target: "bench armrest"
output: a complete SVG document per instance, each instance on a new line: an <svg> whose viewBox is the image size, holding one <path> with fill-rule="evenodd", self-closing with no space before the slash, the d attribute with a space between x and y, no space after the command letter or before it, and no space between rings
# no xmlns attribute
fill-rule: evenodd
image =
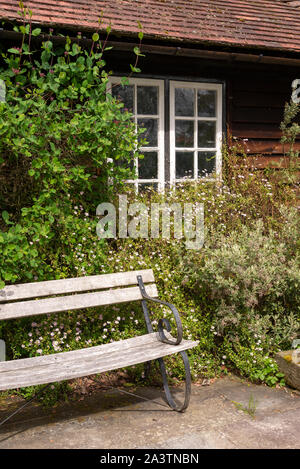
<svg viewBox="0 0 300 469"><path fill-rule="evenodd" d="M176 322L177 332L177 337L172 340L166 337L164 330L164 326L169 333L171 330L171 326L169 320L165 318L159 320L158 325L158 329L160 340L165 343L173 345L178 345L182 341L183 333L182 325L178 310L173 304L154 298L150 297L146 292L141 276L137 276L138 282L142 296L145 300L154 302L168 307L172 312L174 316Z"/></svg>

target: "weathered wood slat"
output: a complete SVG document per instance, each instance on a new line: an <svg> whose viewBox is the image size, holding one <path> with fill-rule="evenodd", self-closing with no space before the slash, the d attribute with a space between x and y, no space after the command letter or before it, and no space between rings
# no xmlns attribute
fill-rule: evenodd
<svg viewBox="0 0 300 469"><path fill-rule="evenodd" d="M49 313L60 312L71 310L75 310L120 303L141 300L142 298L139 287L130 287L127 288L105 291L50 298L38 300L34 300L12 303L0 304L0 320L10 319ZM157 289L155 284L150 284L146 286L146 291L149 296L154 297L158 297Z"/></svg>
<svg viewBox="0 0 300 469"><path fill-rule="evenodd" d="M137 280L136 279L137 275L141 275L145 284L155 282L153 272L150 268L146 270L133 271L99 275L65 279L23 284L19 284L7 286L0 290L0 302L4 302L11 301L55 295L79 292L98 290L124 286L137 285Z"/></svg>
<svg viewBox="0 0 300 469"><path fill-rule="evenodd" d="M17 360L11 361L18 367L12 368L9 362L5 362L4 366L0 368L0 377L3 372L4 375L12 373L17 374L20 379L33 373L36 377L45 373L45 367L47 367L47 374L65 373L68 369L74 370L80 368L84 370L95 360L105 360L104 366L123 360L125 363L131 354L140 354L144 353L147 356L154 346L161 348L160 344L164 345L169 344L162 344L159 340L155 332L155 337L150 334L139 336L139 341L136 337L126 340L126 344L122 340L115 343L86 348L74 351L70 357L70 352L65 352L58 354L47 355L42 357L36 357L35 364L33 365L32 359L23 359L27 362L24 367L20 367ZM157 344L158 340L161 343Z"/></svg>
<svg viewBox="0 0 300 469"><path fill-rule="evenodd" d="M37 356L28 358L6 361L0 363L0 373L3 371L21 370L33 367L44 363L48 364L70 361L83 357L87 355L90 357L94 354L105 354L109 352L113 353L114 352L120 350L120 342L124 350L132 346L131 338L123 340L91 347L70 351L55 353L49 355ZM153 343L153 338L150 333L145 335L137 336L135 338L135 345L138 346L141 344ZM166 336L169 333L165 332Z"/></svg>
<svg viewBox="0 0 300 469"><path fill-rule="evenodd" d="M159 339L157 333L152 333L122 341L84 349L45 356L0 363L0 390L4 390L59 381L76 378L125 367L149 361L195 347L199 343L196 341L188 341L184 340L178 345L170 345L162 343Z"/></svg>

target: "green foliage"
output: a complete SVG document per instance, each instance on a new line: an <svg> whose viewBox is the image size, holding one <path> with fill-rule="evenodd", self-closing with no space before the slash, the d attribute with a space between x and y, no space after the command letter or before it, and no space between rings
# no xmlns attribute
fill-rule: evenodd
<svg viewBox="0 0 300 469"><path fill-rule="evenodd" d="M300 275L299 271L300 259L299 252L295 252L295 247L299 243L298 230L289 223L291 218L289 217L286 228L285 239L277 239L273 231L264 236L262 222L258 221L254 229L250 230L244 226L239 233L234 232L229 235L212 236L207 240L204 254L205 258L200 257L199 263L193 261L191 269L186 268L187 275L197 295L205 291L211 301L215 306L215 313L219 320L219 328L221 332L229 326L239 326L240 322L244 320L244 316L251 313L254 317L256 313L273 315L285 309L291 310L293 306L300 304Z"/></svg>
<svg viewBox="0 0 300 469"><path fill-rule="evenodd" d="M107 94L108 74L105 70L104 52L107 44L101 44L98 33L93 33L91 50L84 50L78 43L66 38L64 47L58 46L49 39L41 43L41 50L30 50L31 37L40 35L41 29L25 25L17 28L23 35L21 46L10 48L3 56L5 66L0 73L6 85L6 103L0 103L0 165L1 169L0 202L2 209L0 240L2 255L0 261L0 287L7 283L59 277L66 275L76 275L76 263L74 259L74 247L88 227L85 219L79 216L79 206L84 207L84 212L94 210L97 204L110 198L113 193L121 188L124 180L135 176L129 168L143 141L138 144L138 135L129 113L123 111L123 105ZM81 272L97 271L101 262L103 245L97 243L97 261L90 264L82 264ZM90 230L95 233L93 222Z"/></svg>

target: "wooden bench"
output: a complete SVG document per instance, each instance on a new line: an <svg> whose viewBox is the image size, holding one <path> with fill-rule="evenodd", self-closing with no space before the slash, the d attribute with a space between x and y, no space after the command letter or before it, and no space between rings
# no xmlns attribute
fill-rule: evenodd
<svg viewBox="0 0 300 469"><path fill-rule="evenodd" d="M6 390L67 380L100 373L154 360L159 360L167 402L173 410L184 411L187 407L190 399L191 381L189 363L185 350L195 347L198 342L182 339L182 326L177 309L171 304L157 299L157 290L152 270L135 271L24 284L5 286L0 292L0 320L6 320L60 312L135 301L141 301L148 332L147 334L120 341L77 350L29 358L0 362L0 390ZM162 357L173 354L180 352L184 363L186 374L186 384L184 402L179 404L173 399L168 385L165 365ZM175 318L177 329L175 339L170 333L170 325L167 319L160 320L158 324L158 333L153 331L148 309L148 302L155 302L169 307L173 313Z"/></svg>

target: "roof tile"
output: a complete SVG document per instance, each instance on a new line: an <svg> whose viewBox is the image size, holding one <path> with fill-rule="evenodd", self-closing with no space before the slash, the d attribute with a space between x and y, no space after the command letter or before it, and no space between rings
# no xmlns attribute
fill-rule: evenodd
<svg viewBox="0 0 300 469"><path fill-rule="evenodd" d="M289 51L300 52L300 14L299 1L271 0L124 0L92 0L88 2L81 0L29 0L24 4L33 11L33 22L48 25L57 25L84 30L92 30L99 29L98 19L103 15L103 29L111 22L113 30L120 34L126 35L139 32L138 21L142 23L144 34L149 37L199 43L208 42L242 47L256 47ZM0 17L12 20L17 20L21 17L17 14L19 0L8 0L0 4Z"/></svg>

